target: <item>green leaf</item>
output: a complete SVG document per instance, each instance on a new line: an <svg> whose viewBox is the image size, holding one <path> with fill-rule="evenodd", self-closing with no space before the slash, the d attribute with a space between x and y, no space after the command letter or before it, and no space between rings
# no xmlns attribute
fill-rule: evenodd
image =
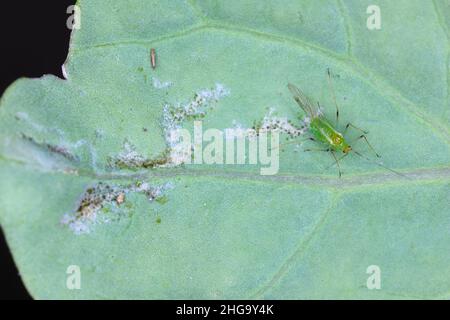
<svg viewBox="0 0 450 320"><path fill-rule="evenodd" d="M158 1L80 1L82 29L74 31L64 80L50 76L16 81L3 95L0 108L0 221L23 279L32 296L42 299L243 298L295 299L300 298L450 298L449 197L450 193L449 10L447 1L377 1L381 11L381 30L368 30L366 23L370 1ZM326 116L333 120L334 107L326 77L327 68L332 69L337 101L341 108L340 130L348 121L371 132L368 137L385 165L404 174L406 179L351 154L340 162L344 175L340 180L329 154L298 152L293 143L282 148L278 175L262 176L257 165L170 165L173 158L166 137L170 111L178 113L177 104L207 106L202 127L224 129L239 125L249 128L274 108L276 116L290 118L295 124L302 115L285 85L292 82L325 107ZM368 290L366 269L373 264L381 269L381 289ZM81 273L81 290L68 290L68 266L78 266ZM191 131L196 117L183 115L185 120L177 124ZM150 64L150 48L156 49L157 63L154 71ZM370 150L361 143L360 150L370 157Z"/></svg>

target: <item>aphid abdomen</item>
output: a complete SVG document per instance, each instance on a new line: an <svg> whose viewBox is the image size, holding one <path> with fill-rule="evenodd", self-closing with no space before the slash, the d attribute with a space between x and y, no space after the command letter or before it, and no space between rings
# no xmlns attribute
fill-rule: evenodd
<svg viewBox="0 0 450 320"><path fill-rule="evenodd" d="M332 140L331 141L331 136L334 130L330 127L326 121L326 120L320 118L316 118L311 121L310 126L310 131L316 140L325 144L330 145Z"/></svg>
<svg viewBox="0 0 450 320"><path fill-rule="evenodd" d="M310 127L311 134L313 135L316 140L324 144L331 149L336 150L341 150L346 146L345 140L341 134L333 128L331 124L327 120L323 118L317 117L311 122Z"/></svg>

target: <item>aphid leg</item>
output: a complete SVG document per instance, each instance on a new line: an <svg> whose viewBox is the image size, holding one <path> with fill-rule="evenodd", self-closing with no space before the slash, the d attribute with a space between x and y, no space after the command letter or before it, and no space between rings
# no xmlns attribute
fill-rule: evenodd
<svg viewBox="0 0 450 320"><path fill-rule="evenodd" d="M341 173L341 170L338 158L337 159L336 155L334 151L332 151L330 152L335 161L338 168L339 176L340 179L342 175Z"/></svg>
<svg viewBox="0 0 450 320"><path fill-rule="evenodd" d="M371 144L369 142L366 136L364 135L359 136L356 140L355 140L351 143L353 144L360 140L360 139L364 139L366 143L375 155L379 158L381 157L375 150Z"/></svg>
<svg viewBox="0 0 450 320"><path fill-rule="evenodd" d="M278 146L280 147L290 144L299 144L303 142L311 140L312 141L317 141L314 138L310 137L311 138L307 138L299 141L295 140L283 143ZM272 148L270 149L272 150L276 149L279 147L274 147Z"/></svg>
<svg viewBox="0 0 450 320"><path fill-rule="evenodd" d="M315 151L324 152L328 152L331 150L329 149L305 149L302 151L306 152Z"/></svg>
<svg viewBox="0 0 450 320"><path fill-rule="evenodd" d="M336 127L338 126L339 120L339 110L338 105L336 99L334 88L332 82L331 76L331 72L329 68L327 68L328 82L332 96L336 109Z"/></svg>
<svg viewBox="0 0 450 320"><path fill-rule="evenodd" d="M349 127L353 127L352 128L357 130L363 133L364 134L368 134L369 132L362 129L358 127L357 127L351 123L347 123L346 127L345 125L344 135L345 135L349 128Z"/></svg>
<svg viewBox="0 0 450 320"><path fill-rule="evenodd" d="M347 153L343 155L339 158L338 157L338 162L339 162L351 153ZM334 166L335 164L336 166L336 164L335 160L334 162L324 169L327 170Z"/></svg>

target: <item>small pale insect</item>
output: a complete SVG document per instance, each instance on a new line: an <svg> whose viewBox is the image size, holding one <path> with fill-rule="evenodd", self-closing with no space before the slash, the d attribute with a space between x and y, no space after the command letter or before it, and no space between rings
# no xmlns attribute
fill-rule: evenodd
<svg viewBox="0 0 450 320"><path fill-rule="evenodd" d="M155 69L156 67L156 50L153 48L152 48L150 53L151 63L152 68Z"/></svg>
<svg viewBox="0 0 450 320"><path fill-rule="evenodd" d="M328 81L336 109L336 119L334 127L321 111L320 104L314 104L299 88L292 84L287 85L297 103L305 113L309 120L309 124L306 128L310 136L307 140L316 141L323 145L324 149L304 149L304 151L323 151L328 152L332 155L339 172L339 177L341 177L341 170L339 162L351 152L366 160L374 163L390 171L402 176L404 175L385 166L379 162L373 161L354 149L354 144L362 139L376 156L380 157L369 142L366 136L368 132L355 126L351 122L347 123L342 133L336 129L339 125L339 111L331 79L331 73L329 69L327 71L328 77ZM349 141L344 137L350 128L359 132L359 135L353 141ZM338 158L339 152L343 155Z"/></svg>
<svg viewBox="0 0 450 320"><path fill-rule="evenodd" d="M118 205L120 205L124 203L125 201L125 194L123 193L121 193L117 196L116 201Z"/></svg>

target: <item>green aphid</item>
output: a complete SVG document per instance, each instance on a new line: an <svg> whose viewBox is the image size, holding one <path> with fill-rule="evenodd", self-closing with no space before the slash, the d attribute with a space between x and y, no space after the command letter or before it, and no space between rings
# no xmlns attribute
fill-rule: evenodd
<svg viewBox="0 0 450 320"><path fill-rule="evenodd" d="M339 161L352 152L362 158L368 161L373 162L373 161L354 149L353 147L356 142L363 139L378 159L380 156L374 149L367 139L366 135L368 132L355 126L351 123L347 123L342 134L337 129L339 122L339 109L336 100L332 83L330 69L327 70L329 84L336 109L336 124L334 127L321 111L320 104L315 105L299 88L292 84L288 84L289 89L293 95L294 99L306 114L309 119L308 132L311 137L306 139L318 142L326 147L322 149L306 149L303 151L322 151L329 152L332 156L338 168L339 173L339 177L342 176ZM359 131L361 133L357 138L352 141L348 141L344 136L347 132L349 128ZM400 173L389 168L378 162L374 162L376 164L399 175L404 176ZM341 153L342 155L338 157Z"/></svg>

